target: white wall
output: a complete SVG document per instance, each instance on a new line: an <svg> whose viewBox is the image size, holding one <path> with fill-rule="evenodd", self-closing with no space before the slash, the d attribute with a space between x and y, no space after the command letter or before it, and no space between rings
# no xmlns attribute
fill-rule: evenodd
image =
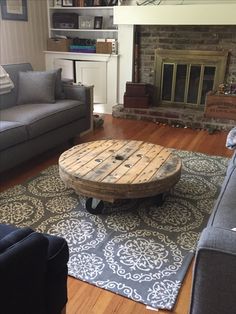
<svg viewBox="0 0 236 314"><path fill-rule="evenodd" d="M0 63L3 64L15 63L30 62L35 70L45 70L45 60L43 52L46 48L46 44L48 35L47 12L47 4L46 0L27 0L28 8L28 21L3 20L0 17Z"/></svg>

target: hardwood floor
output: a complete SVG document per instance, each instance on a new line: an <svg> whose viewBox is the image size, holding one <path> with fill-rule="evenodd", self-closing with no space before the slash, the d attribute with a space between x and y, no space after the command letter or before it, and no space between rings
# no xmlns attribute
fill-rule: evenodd
<svg viewBox="0 0 236 314"><path fill-rule="evenodd" d="M177 128L172 128L168 126L160 125L151 122L131 120L114 119L109 115L105 115L104 127L96 130L89 134L77 139L76 143L80 143L100 139L116 138L119 139L132 139L141 140L169 147L215 155L230 157L233 153L225 147L227 132L220 132L210 135L206 131ZM156 313L149 310L143 305L102 289L93 286L81 281L68 277L68 294L69 300L67 306L67 314L147 314ZM28 178L33 176L43 169L57 162L59 155L69 146L65 145L57 149L49 152L28 162L25 164L2 175L0 180L1 190L3 190L14 185L22 182ZM187 314L189 305L191 289L191 281L192 265L191 265L184 281L175 309L170 313L181 314ZM168 311L160 311L157 313L164 314Z"/></svg>

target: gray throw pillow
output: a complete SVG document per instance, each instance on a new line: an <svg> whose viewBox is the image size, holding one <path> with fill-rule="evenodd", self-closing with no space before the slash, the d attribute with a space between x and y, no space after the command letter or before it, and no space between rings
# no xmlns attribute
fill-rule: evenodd
<svg viewBox="0 0 236 314"><path fill-rule="evenodd" d="M19 72L18 90L18 94L17 103L19 105L23 104L36 103L55 103L55 89L56 75L56 71L46 71L42 72L36 71L28 71L26 72Z"/></svg>

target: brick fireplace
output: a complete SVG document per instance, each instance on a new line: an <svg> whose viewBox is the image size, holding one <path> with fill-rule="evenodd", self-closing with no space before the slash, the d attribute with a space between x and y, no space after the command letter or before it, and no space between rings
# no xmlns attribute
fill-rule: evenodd
<svg viewBox="0 0 236 314"><path fill-rule="evenodd" d="M227 61L225 65L223 80L221 75L217 83L236 81L236 25L210 25L206 26L200 25L193 26L193 25L166 26L154 25L141 25L135 27L139 38L138 75L142 83L156 84L155 63L156 58L155 54L158 48L164 51L189 51L209 51L221 54L223 50L227 56ZM204 117L204 104L197 106L181 106L169 103L166 107L158 98L151 108L125 108L121 105L113 106L113 116L117 117L150 120L159 123L164 123L179 126L198 128L229 129L235 125L235 120L207 118Z"/></svg>

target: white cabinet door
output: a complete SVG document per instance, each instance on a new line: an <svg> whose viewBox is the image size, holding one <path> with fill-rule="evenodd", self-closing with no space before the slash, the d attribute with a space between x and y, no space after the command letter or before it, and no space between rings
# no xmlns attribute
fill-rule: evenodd
<svg viewBox="0 0 236 314"><path fill-rule="evenodd" d="M62 78L65 79L73 80L74 82L74 73L73 64L73 60L60 59L58 58L59 59L54 59L54 67L55 69L60 68L62 68Z"/></svg>
<svg viewBox="0 0 236 314"><path fill-rule="evenodd" d="M81 83L85 85L94 86L94 102L97 103L106 103L106 96L107 92L106 89L107 83L106 62L102 62L82 61L76 61L76 83Z"/></svg>

